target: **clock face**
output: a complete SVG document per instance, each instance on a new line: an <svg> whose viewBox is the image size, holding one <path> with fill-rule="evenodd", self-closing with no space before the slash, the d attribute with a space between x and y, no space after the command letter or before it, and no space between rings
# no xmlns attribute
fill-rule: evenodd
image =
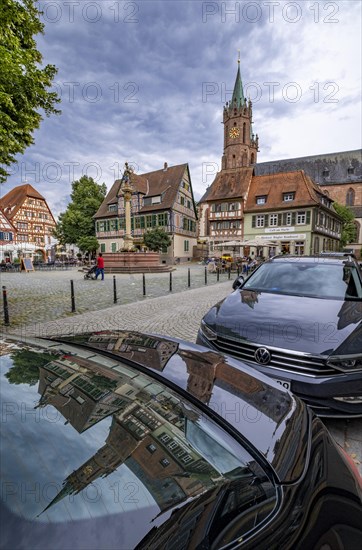
<svg viewBox="0 0 362 550"><path fill-rule="evenodd" d="M230 138L234 139L240 135L240 131L239 128L235 127L232 127L229 132L229 134Z"/></svg>

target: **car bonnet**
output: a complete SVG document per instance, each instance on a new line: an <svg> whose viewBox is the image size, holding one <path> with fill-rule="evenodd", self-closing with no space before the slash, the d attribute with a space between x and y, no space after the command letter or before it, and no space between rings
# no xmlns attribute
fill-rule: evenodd
<svg viewBox="0 0 362 550"><path fill-rule="evenodd" d="M345 341L362 324L362 303L358 301L345 301L333 299L319 299L301 296L286 295L241 289L233 292L222 301L211 308L204 318L207 325L218 333L224 336L275 347L324 355L329 355Z"/></svg>
<svg viewBox="0 0 362 550"><path fill-rule="evenodd" d="M279 480L285 482L295 482L302 474L307 462L308 448L308 429L307 410L303 403L278 384L247 365L232 358L191 343L157 335L144 334L132 331L121 331L115 330L76 335L61 338L71 343L84 346L142 367L178 391L195 400L196 404L205 407L206 414L213 415L235 434L239 435L251 451L254 450L270 464Z"/></svg>

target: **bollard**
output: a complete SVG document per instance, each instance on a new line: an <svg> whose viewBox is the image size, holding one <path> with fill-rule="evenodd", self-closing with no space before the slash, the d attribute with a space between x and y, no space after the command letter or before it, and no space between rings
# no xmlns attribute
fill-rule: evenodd
<svg viewBox="0 0 362 550"><path fill-rule="evenodd" d="M4 286L2 287L3 293L3 300L4 318L4 324L5 326L9 326L10 325L9 316L8 306L7 295L6 286Z"/></svg>
<svg viewBox="0 0 362 550"><path fill-rule="evenodd" d="M75 301L74 288L74 284L73 280L70 281L71 285L71 304L72 310L71 308L72 313L76 311L75 308Z"/></svg>
<svg viewBox="0 0 362 550"><path fill-rule="evenodd" d="M192 286L191 285L190 270L190 268L188 268L188 287Z"/></svg>
<svg viewBox="0 0 362 550"><path fill-rule="evenodd" d="M205 285L207 285L207 268L205 265L205 274L204 272L205 276Z"/></svg>
<svg viewBox="0 0 362 550"><path fill-rule="evenodd" d="M217 283L219 280L219 272L220 274L219 268L217 268Z"/></svg>
<svg viewBox="0 0 362 550"><path fill-rule="evenodd" d="M231 268L229 268L228 271L228 278L230 281L231 275Z"/></svg>
<svg viewBox="0 0 362 550"><path fill-rule="evenodd" d="M143 272L143 296L146 296L146 284L145 275Z"/></svg>
<svg viewBox="0 0 362 550"><path fill-rule="evenodd" d="M172 272L170 272L169 287L169 291L172 292Z"/></svg>
<svg viewBox="0 0 362 550"><path fill-rule="evenodd" d="M113 279L113 291L114 299L114 303L117 303L117 298L116 281L116 277L114 274Z"/></svg>

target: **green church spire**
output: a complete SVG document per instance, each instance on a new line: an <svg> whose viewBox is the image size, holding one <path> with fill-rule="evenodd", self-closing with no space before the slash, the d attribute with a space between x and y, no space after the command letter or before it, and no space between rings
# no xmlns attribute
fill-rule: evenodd
<svg viewBox="0 0 362 550"><path fill-rule="evenodd" d="M236 107L239 108L243 105L245 101L242 82L240 72L240 53L239 51L238 66L238 67L236 79L233 92L232 100L230 103L230 107L232 108Z"/></svg>

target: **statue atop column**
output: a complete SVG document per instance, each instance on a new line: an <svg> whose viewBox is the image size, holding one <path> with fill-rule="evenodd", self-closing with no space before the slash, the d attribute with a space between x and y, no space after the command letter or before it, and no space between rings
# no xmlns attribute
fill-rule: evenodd
<svg viewBox="0 0 362 550"><path fill-rule="evenodd" d="M126 161L124 171L121 182L121 189L123 193L124 198L125 214L125 230L123 250L127 251L131 251L133 248L133 238L131 232L131 204L133 188L132 181L132 175L134 171Z"/></svg>

